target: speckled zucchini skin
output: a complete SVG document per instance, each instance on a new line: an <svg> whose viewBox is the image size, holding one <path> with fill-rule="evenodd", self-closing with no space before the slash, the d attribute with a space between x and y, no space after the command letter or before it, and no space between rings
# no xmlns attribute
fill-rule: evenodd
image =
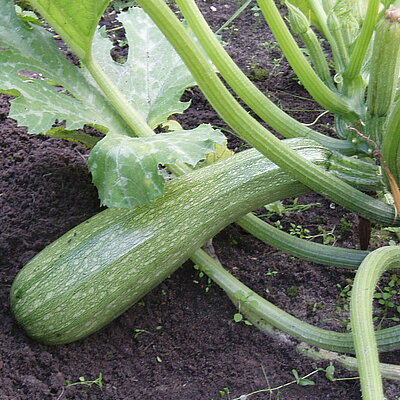
<svg viewBox="0 0 400 400"><path fill-rule="evenodd" d="M307 192L307 188L295 180L255 150L246 150L228 159L167 182L165 196L156 200L149 206L139 207L133 210L107 209L74 228L40 252L19 272L11 288L11 304L13 313L17 321L30 337L47 344L63 344L80 339L100 329L126 310L179 267L192 253L226 226L248 212L270 202ZM324 164L329 156L328 151L303 139L287 141L310 160Z"/></svg>

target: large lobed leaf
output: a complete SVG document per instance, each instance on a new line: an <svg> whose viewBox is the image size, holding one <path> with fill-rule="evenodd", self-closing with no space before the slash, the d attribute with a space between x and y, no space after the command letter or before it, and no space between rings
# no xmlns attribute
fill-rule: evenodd
<svg viewBox="0 0 400 400"><path fill-rule="evenodd" d="M114 62L110 55L112 44L108 38L101 31L97 32L94 38L94 57L106 73L111 77L118 88L125 96L133 107L140 112L152 128L156 127L166 121L171 114L182 113L190 104L179 101L185 89L196 84L192 76L173 47L166 39L159 29L141 8L134 7L119 15L118 19L124 26L129 46L128 59L123 63Z"/></svg>
<svg viewBox="0 0 400 400"><path fill-rule="evenodd" d="M68 62L55 44L52 35L40 26L28 24L17 17L12 1L0 0L2 11L0 15L0 92L11 94L18 97L12 101L10 116L29 129L30 133L44 133L92 145L96 142L89 137L81 137L72 131L88 124L95 126L106 132L107 136L95 145L90 155L89 165L102 202L106 206L129 208L148 202L163 194L164 179L159 175L159 165L174 164L178 161L193 165L214 151L214 143L224 143L225 138L220 132L203 125L192 131L178 131L173 134L161 134L147 139L137 139L111 106L87 71ZM98 62L132 106L139 110L151 126L155 127L165 122L171 114L184 111L189 103L179 102L184 89L196 83L176 52L151 20L140 8L134 8L120 16L120 21L124 24L129 44L129 58L122 64L114 62L110 55L112 44L101 30L94 35L93 52ZM84 39L91 35L92 23L86 25L77 18L78 22L73 31L82 32ZM47 13L54 11L52 7L57 5L62 7L63 1L37 2L43 4L52 4ZM66 121L65 130L51 127L57 121ZM57 18L65 12L71 14L71 10L67 4L66 9L55 13ZM71 23L74 19L68 15L67 22ZM32 76L40 79L28 78L22 74ZM97 7L94 13L97 19Z"/></svg>
<svg viewBox="0 0 400 400"><path fill-rule="evenodd" d="M18 96L11 104L10 117L16 119L19 124L27 126L30 133L45 133L49 131L56 120L66 120L67 126L71 129L82 128L85 124L96 125L106 132L110 129L121 134L126 134L130 130L110 105L97 86L93 83L89 83L82 70L68 61L57 47L52 34L38 26L29 24L20 20L17 16L12 1L6 0L0 0L0 7L2 11L0 15L0 91ZM34 79L28 80L21 78L20 71L33 71L63 87L66 91L60 92L46 80Z"/></svg>
<svg viewBox="0 0 400 400"><path fill-rule="evenodd" d="M87 71L76 66L67 61L54 42L52 35L39 26L31 26L17 17L12 2L7 0L0 0L1 9L0 18L0 91L18 96L12 103L10 114L21 125L27 126L31 133L45 133L49 131L56 120L66 120L67 129L77 129L86 124L95 125L105 132L110 131L119 134L134 135L111 106ZM164 36L140 8L134 8L120 16L120 20L124 23L130 45L129 56L126 63L120 64L113 61L110 55L112 44L109 39L102 36L101 32L96 33L93 45L93 53L102 67L133 106L139 111L153 128L166 121L171 114L184 111L189 104L179 100L184 90L196 84L189 71ZM61 86L66 91L60 92L46 80L28 80L21 78L19 72L26 70L36 72Z"/></svg>
<svg viewBox="0 0 400 400"><path fill-rule="evenodd" d="M164 193L164 179L159 173L159 165L174 164L179 161L194 166L200 160L205 158L206 154L214 152L214 143L224 144L225 136L219 130L215 130L209 125L201 125L197 128L189 131L176 131L172 133L163 133L147 138L132 138L125 136L109 135L98 143L90 153L89 162L89 167L93 177L93 181L98 189L102 204L112 207L131 208L141 204L145 204Z"/></svg>

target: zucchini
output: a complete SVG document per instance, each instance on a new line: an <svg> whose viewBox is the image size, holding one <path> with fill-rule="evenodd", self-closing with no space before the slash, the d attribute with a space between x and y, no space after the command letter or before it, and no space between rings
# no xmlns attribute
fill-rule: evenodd
<svg viewBox="0 0 400 400"><path fill-rule="evenodd" d="M74 228L40 252L17 275L11 289L11 308L17 321L30 337L46 344L63 344L80 339L96 331L121 314L186 261L192 253L226 226L248 212L270 202L308 192L308 188L296 181L281 169L252 148L233 156L228 159L177 178L167 183L164 196L155 200L152 204L130 210L116 209L107 209ZM306 139L292 139L285 141L310 160L325 165L331 153L320 145Z"/></svg>

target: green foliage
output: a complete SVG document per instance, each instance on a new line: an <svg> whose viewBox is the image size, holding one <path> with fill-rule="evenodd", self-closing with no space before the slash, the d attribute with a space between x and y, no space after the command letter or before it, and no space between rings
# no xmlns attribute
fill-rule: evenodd
<svg viewBox="0 0 400 400"><path fill-rule="evenodd" d="M320 203L298 204L298 198L292 199L292 204L285 204L281 201L277 201L272 203L265 206L265 209L270 212L261 215L259 216L263 216L270 217L274 215L274 214L278 214L279 216L288 215L291 213L302 212L306 211L313 207L317 207L322 205Z"/></svg>
<svg viewBox="0 0 400 400"><path fill-rule="evenodd" d="M386 320L390 320L394 322L400 322L400 307L399 303L400 295L400 278L396 274L392 274L389 280L386 285L382 288L378 287L378 291L374 295L374 297L377 301L380 306L378 307L376 311L379 315L374 317L374 320L378 322L377 328L380 329L382 325Z"/></svg>
<svg viewBox="0 0 400 400"><path fill-rule="evenodd" d="M189 106L189 102L179 102L185 89L196 84L191 74L169 42L141 8L134 7L120 14L118 18L125 30L127 42L129 46L128 59L123 63L118 63L113 60L110 53L113 45L106 33L105 28L101 28L95 33L93 41L94 57L101 68L112 79L113 83L123 95L127 98L129 103L139 112L152 128L154 128L167 121L169 116L176 113L181 113Z"/></svg>
<svg viewBox="0 0 400 400"><path fill-rule="evenodd" d="M159 175L158 164L176 164L177 160L193 165L214 151L213 143L224 144L225 138L220 132L203 125L194 130L162 134L146 140L137 139L132 131L110 105L102 91L86 70L73 65L67 61L54 43L52 35L39 26L31 25L17 17L11 2L0 0L3 12L0 16L0 46L5 46L0 52L0 91L18 97L12 101L10 116L29 129L30 133L40 133L77 142L93 148L89 160L93 181L97 185L102 204L113 207L132 208L139 204L147 203L164 193L164 179ZM79 40L77 31L82 33L83 49L87 53L88 40L93 47L94 56L104 73L113 79L116 90L128 99L128 104L138 109L143 117L153 128L165 122L171 114L182 112L190 105L179 101L184 90L195 83L190 73L171 45L142 9L134 8L120 15L130 45L128 60L122 64L113 61L110 54L112 44L102 28L96 32L92 25L97 22L105 2L84 1L79 7L76 2L68 2L68 7L58 0L57 7L63 7L67 24L77 23L68 32L60 31L64 39ZM109 134L102 140L75 131L86 124ZM56 30L62 13L58 9L53 13L48 9L44 16L53 15ZM65 121L65 128L52 126L57 121ZM21 70L31 71L29 77L22 75ZM41 8L42 1L38 1L34 4ZM85 18L82 6L90 17Z"/></svg>
<svg viewBox="0 0 400 400"><path fill-rule="evenodd" d="M159 165L172 165L182 161L194 167L200 159L205 159L206 154L214 152L214 143L224 144L225 138L220 131L212 129L210 125L202 125L197 128L189 131L175 131L171 133L163 133L147 138L133 138L126 136L109 134L94 147L90 154L89 161L89 168L93 177L93 181L98 189L102 204L112 207L131 208L141 204L147 204L157 197L162 196L164 192L164 179L159 172Z"/></svg>
<svg viewBox="0 0 400 400"><path fill-rule="evenodd" d="M84 376L80 376L77 382L73 382L68 380L66 380L66 385L68 386L72 386L81 385L91 387L94 385L97 385L102 391L104 383L103 382L103 375L100 371L98 378L94 380L87 380Z"/></svg>
<svg viewBox="0 0 400 400"><path fill-rule="evenodd" d="M30 0L31 5L38 10L41 14L64 39L82 61L90 57L92 49L92 39L99 20L110 0L52 0L51 7L49 7L48 0Z"/></svg>
<svg viewBox="0 0 400 400"><path fill-rule="evenodd" d="M11 2L6 0L0 0L2 11L0 15L0 47L4 48L0 53L0 92L18 97L11 102L10 117L16 119L20 125L27 126L30 133L47 133L56 121L66 121L66 130L73 130L81 128L86 124L95 125L106 133L111 127L114 132L122 133L130 131L110 106L104 96L93 82L89 82L82 70L69 62L60 51L53 39L53 35L39 26L28 24L18 18ZM22 75L20 71L31 71L29 77Z"/></svg>
<svg viewBox="0 0 400 400"><path fill-rule="evenodd" d="M206 294L207 293L210 291L212 284L212 279L206 275L206 273L207 269L205 268L199 267L198 265L194 265L193 267L197 272L198 270L198 278L206 282L204 290ZM195 279L195 280L192 281L197 284L200 282Z"/></svg>

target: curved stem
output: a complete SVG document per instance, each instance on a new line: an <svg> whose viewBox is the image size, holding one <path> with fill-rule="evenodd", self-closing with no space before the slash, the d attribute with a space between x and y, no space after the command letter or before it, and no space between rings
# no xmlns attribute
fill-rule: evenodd
<svg viewBox="0 0 400 400"><path fill-rule="evenodd" d="M270 225L252 214L247 214L246 216L239 219L236 223L248 232L262 241L278 249L286 252L300 258L327 265L332 265L345 268L353 269L357 269L360 264L370 252L364 251L341 248L321 244L298 238Z"/></svg>
<svg viewBox="0 0 400 400"><path fill-rule="evenodd" d="M189 68L200 87L212 105L222 118L245 140L269 159L289 172L298 180L324 196L353 211L367 219L388 225L399 224L400 221L395 221L395 215L394 208L367 195L353 188L339 179L330 175L292 151L270 132L261 125L244 110L228 91L216 75L206 58L193 40L163 0L138 0L138 2L168 38Z"/></svg>
<svg viewBox="0 0 400 400"><path fill-rule="evenodd" d="M303 33L299 34L306 47L308 51L314 67L316 71L319 76L323 81L330 89L334 89L333 79L332 79L327 59L321 46L320 42L318 38L312 29L308 29L308 31Z"/></svg>
<svg viewBox="0 0 400 400"><path fill-rule="evenodd" d="M282 50L289 63L300 80L307 90L317 102L327 109L349 120L354 122L359 119L358 115L358 111L354 109L347 99L327 87L318 76L305 58L294 39L290 33L279 12L273 0L257 0L266 20Z"/></svg>
<svg viewBox="0 0 400 400"><path fill-rule="evenodd" d="M357 39L353 50L351 54L349 64L347 69L344 74L345 84L357 78L360 74L362 66L365 60L365 58L369 45L371 39L374 31L377 19L380 4L380 0L369 0L367 12L361 31Z"/></svg>
<svg viewBox="0 0 400 400"><path fill-rule="evenodd" d="M131 106L124 95L119 91L97 63L93 57L85 58L85 65L110 102L119 114L132 130L135 136L144 137L152 136L154 132L140 114L136 110L135 108Z"/></svg>
<svg viewBox="0 0 400 400"><path fill-rule="evenodd" d="M274 305L257 294L225 270L220 263L203 251L199 250L192 254L191 259L219 286L223 289L237 307L240 306L240 310L255 326L264 331L271 332L271 329L275 328L309 344L333 351L347 353L354 353L353 334L336 332L316 327L300 320ZM387 351L400 348L400 326L383 329L376 333L378 345L380 351Z"/></svg>
<svg viewBox="0 0 400 400"><path fill-rule="evenodd" d="M354 338L354 345L356 354L359 364L359 370L363 399L368 400L377 400L384 399L382 383L379 368L379 359L373 323L373 297L377 282L382 274L389 269L400 268L400 249L395 246L391 246L378 249L369 254L361 264L356 274L352 290L351 302L350 309L352 330Z"/></svg>
<svg viewBox="0 0 400 400"><path fill-rule="evenodd" d="M239 96L254 112L274 129L285 137L289 138L294 137L307 137L316 141L331 149L339 151L345 154L354 154L354 147L351 142L328 137L307 127L290 116L278 107L261 92L240 69L232 59L218 40L205 20L194 0L176 0L186 20L195 34L204 49L225 80ZM320 53L321 63L326 59ZM318 42L316 44L322 52Z"/></svg>

